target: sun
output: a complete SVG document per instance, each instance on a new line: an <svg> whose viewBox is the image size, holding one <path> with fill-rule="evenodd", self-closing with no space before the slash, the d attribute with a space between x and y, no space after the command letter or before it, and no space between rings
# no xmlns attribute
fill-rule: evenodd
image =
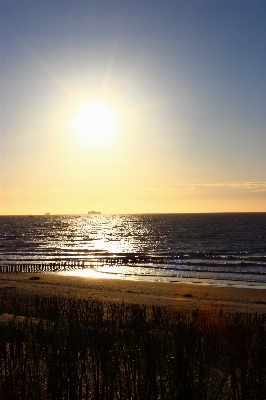
<svg viewBox="0 0 266 400"><path fill-rule="evenodd" d="M89 143L103 143L107 142L112 138L115 127L117 123L117 116L113 110L103 101L99 101L95 103L83 103L77 112L72 121L72 127L80 134L83 139Z"/></svg>

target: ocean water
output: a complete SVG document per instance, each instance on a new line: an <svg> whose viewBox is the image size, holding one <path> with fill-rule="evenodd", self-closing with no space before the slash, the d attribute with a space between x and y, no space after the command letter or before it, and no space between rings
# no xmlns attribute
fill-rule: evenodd
<svg viewBox="0 0 266 400"><path fill-rule="evenodd" d="M42 264L55 262L63 264L68 272L92 276L107 276L125 279L145 279L157 281L182 281L189 282L266 287L266 213L224 213L220 214L168 214L114 215L38 216L0 216L0 265ZM82 262L82 270L77 268L77 261Z"/></svg>

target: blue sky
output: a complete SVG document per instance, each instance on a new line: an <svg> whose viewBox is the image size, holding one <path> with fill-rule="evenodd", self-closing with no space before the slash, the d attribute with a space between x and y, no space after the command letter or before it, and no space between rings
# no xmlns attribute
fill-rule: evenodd
<svg viewBox="0 0 266 400"><path fill-rule="evenodd" d="M104 212L177 212L266 211L266 115L265 110L266 98L266 3L261 1L69 1L0 1L1 35L1 96L0 101L1 127L0 214L85 212L89 209L100 208ZM82 142L71 127L71 117L82 103L104 100L116 113L119 121L113 142L96 148Z"/></svg>

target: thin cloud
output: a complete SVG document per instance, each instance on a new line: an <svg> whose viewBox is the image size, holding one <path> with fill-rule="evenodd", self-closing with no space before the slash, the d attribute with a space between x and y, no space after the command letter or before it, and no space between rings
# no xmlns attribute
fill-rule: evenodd
<svg viewBox="0 0 266 400"><path fill-rule="evenodd" d="M4 191L0 191L0 197L5 198L12 198L31 197L38 197L49 196L54 193L60 193L63 191L55 190L28 190L12 189L14 190Z"/></svg>
<svg viewBox="0 0 266 400"><path fill-rule="evenodd" d="M219 188L238 189L242 189L257 192L262 192L266 191L266 182L261 181L255 182L227 182L209 183L205 183L197 181L198 182L184 183L179 183L171 185L147 185L130 187L131 190L172 190L175 188L183 188L189 190L195 190L198 188Z"/></svg>
<svg viewBox="0 0 266 400"><path fill-rule="evenodd" d="M266 182L258 181L260 182L229 182L209 183L201 183L198 182L194 183L188 183L180 184L174 185L178 187L195 188L200 187L221 188L242 189L246 189L264 191L266 190Z"/></svg>

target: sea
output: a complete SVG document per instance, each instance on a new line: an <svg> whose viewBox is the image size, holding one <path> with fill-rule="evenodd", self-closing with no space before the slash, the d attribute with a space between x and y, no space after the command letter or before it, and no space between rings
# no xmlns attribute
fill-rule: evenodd
<svg viewBox="0 0 266 400"><path fill-rule="evenodd" d="M151 214L105 215L100 214L76 215L12 216L0 216L0 266L37 264L46 265L53 263L64 266L64 271L54 273L81 275L89 277L100 277L168 282L181 282L266 288L266 213L210 213L208 214Z"/></svg>

